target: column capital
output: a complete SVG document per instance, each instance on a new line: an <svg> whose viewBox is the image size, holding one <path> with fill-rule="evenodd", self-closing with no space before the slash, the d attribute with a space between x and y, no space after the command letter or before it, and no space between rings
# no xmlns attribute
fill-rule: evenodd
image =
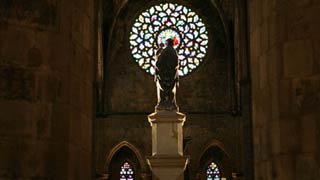
<svg viewBox="0 0 320 180"><path fill-rule="evenodd" d="M148 116L148 120L152 127L153 122L154 123L166 123L171 122L182 123L182 126L186 120L186 115L182 113L178 112L166 111L162 111L164 112L155 112L151 114Z"/></svg>

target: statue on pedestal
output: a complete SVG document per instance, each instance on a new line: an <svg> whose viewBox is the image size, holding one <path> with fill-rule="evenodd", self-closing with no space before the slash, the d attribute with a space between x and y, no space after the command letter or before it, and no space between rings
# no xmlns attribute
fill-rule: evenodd
<svg viewBox="0 0 320 180"><path fill-rule="evenodd" d="M176 103L176 89L178 85L179 81L178 68L179 62L177 53L173 46L174 44L173 39L166 39L166 48L162 49L160 48L157 52L157 57L155 69L156 73L155 74L155 80L157 87L157 94L158 100L157 104L155 108L156 111L178 111L178 107Z"/></svg>

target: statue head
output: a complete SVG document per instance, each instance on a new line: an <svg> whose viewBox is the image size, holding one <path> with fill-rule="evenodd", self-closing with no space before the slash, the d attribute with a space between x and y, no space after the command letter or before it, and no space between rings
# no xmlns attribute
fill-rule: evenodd
<svg viewBox="0 0 320 180"><path fill-rule="evenodd" d="M160 43L159 48L163 48L164 46L164 44L162 43Z"/></svg>
<svg viewBox="0 0 320 180"><path fill-rule="evenodd" d="M166 40L166 45L171 47L175 44L174 43L173 39L170 38Z"/></svg>

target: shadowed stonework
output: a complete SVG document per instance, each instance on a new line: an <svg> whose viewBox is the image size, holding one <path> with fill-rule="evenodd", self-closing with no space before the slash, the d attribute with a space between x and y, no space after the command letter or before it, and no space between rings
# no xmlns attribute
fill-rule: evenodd
<svg viewBox="0 0 320 180"><path fill-rule="evenodd" d="M231 172L242 173L247 169L246 178L252 179L252 151L250 146L251 142L250 130L250 117L248 96L238 94L236 82L238 77L235 67L240 65L235 64L236 59L232 56L242 54L247 47L243 45L241 51L233 51L234 42L237 38L232 35L231 29L237 26L234 22L232 6L237 6L230 1L224 8L221 4L208 1L189 1L176 1L176 3L186 6L200 16L205 24L209 39L207 53L199 67L192 72L180 78L177 94L177 102L180 112L186 113L187 120L184 126L184 155L190 155L190 163L185 174L185 179L196 179L200 177L205 177L205 170L209 165L207 161L201 159L209 148L214 147L217 151L208 150L212 155L217 154L216 160L221 166L222 177L231 178ZM154 111L157 96L154 84L154 77L144 71L136 62L132 52L134 47L130 47L130 40L132 28L140 14L151 7L155 7L164 1L155 1L151 2L146 0L136 1L131 0L119 7L111 2L105 2L105 9L114 8L113 14L104 13L105 22L104 27L108 33L104 39L105 50L104 59L105 76L104 103L104 110L105 116L97 119L96 165L97 173L107 176L116 173L108 171L105 166L105 157L109 155L112 148L123 141L128 141L138 148L144 159L152 155L151 144L151 129L147 121L147 115ZM245 100L242 105L243 111L239 115L238 103L236 99L241 97ZM144 173L149 180L152 175L150 169L146 169ZM247 85L243 85L242 89L245 94L249 93ZM227 155L221 155L222 149L225 149ZM136 29L139 35L139 30L144 27Z"/></svg>
<svg viewBox="0 0 320 180"><path fill-rule="evenodd" d="M66 0L0 0L0 7L0 179L91 179L92 141L91 137L93 109L92 89L93 79L94 50L92 44L93 38L94 20L93 1L80 1L74 2Z"/></svg>
<svg viewBox="0 0 320 180"><path fill-rule="evenodd" d="M34 73L31 71L26 69L8 65L3 65L5 66L0 66L0 97L1 99L10 100L18 100L33 101L35 98L33 93L35 86L35 80Z"/></svg>
<svg viewBox="0 0 320 180"><path fill-rule="evenodd" d="M120 168L127 161L134 171L135 180L151 180L152 174L145 158L152 155L151 127L146 117L152 112L156 103L156 88L152 77L140 68L133 57L129 39L131 30L136 18L147 9L162 3L177 3L189 8L201 17L206 26L209 41L206 56L198 68L179 79L180 86L177 92L177 101L181 112L188 116L183 128L183 153L190 156L190 162L184 174L184 180L202 180L206 178L206 170L213 161L218 166L222 177L232 180L288 180L317 180L320 176L320 28L319 20L320 0L151 0L0 0L0 179L7 180L36 180L111 179L118 180Z"/></svg>
<svg viewBox="0 0 320 180"><path fill-rule="evenodd" d="M25 0L2 0L0 3L0 19L8 21L6 22L21 24L19 25L35 26L43 28L51 28L57 25L57 0L31 0L33 1Z"/></svg>

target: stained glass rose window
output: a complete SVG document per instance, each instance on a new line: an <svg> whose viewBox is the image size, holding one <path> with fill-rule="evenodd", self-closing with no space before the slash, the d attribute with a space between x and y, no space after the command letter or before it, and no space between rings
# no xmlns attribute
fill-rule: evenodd
<svg viewBox="0 0 320 180"><path fill-rule="evenodd" d="M184 76L194 71L203 61L206 55L208 47L208 33L205 25L203 21L196 13L186 6L170 3L165 3L163 4L155 5L143 12L135 21L131 30L129 39L131 52L136 63L149 74L154 75L155 71L154 67L155 63L155 54L161 43L165 43L165 39L172 38L174 41L174 47L178 54L180 64L179 65L179 75Z"/></svg>

